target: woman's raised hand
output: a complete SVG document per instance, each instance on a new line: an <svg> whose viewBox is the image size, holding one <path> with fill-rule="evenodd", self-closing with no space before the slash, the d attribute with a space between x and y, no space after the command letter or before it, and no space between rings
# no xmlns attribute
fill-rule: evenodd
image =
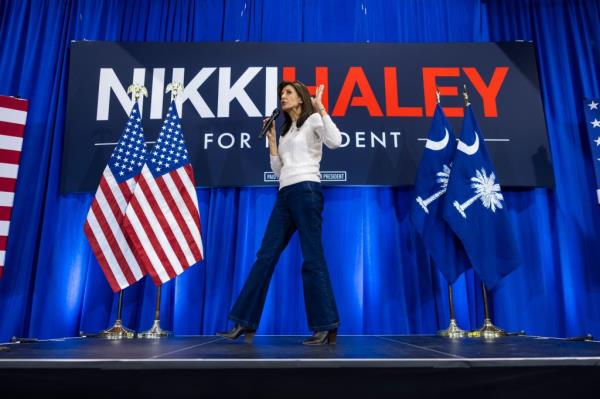
<svg viewBox="0 0 600 399"><path fill-rule="evenodd" d="M315 97L311 97L313 108L316 112L321 112L324 108L322 104L322 97L324 89L324 85L322 84L317 88Z"/></svg>

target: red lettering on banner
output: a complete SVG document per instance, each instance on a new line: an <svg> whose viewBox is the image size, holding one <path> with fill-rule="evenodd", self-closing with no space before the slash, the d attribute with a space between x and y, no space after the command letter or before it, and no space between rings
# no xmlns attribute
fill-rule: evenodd
<svg viewBox="0 0 600 399"><path fill-rule="evenodd" d="M484 114L485 117L498 117L496 98L507 74L509 69L508 67L496 67L490 80L489 85L486 85L476 68L472 67L464 67L463 70L473 85L476 90L482 97Z"/></svg>
<svg viewBox="0 0 600 399"><path fill-rule="evenodd" d="M461 68L482 99L484 116L498 118L497 97L508 73L509 67L495 67L489 83L485 82L476 68L472 67L423 67L422 71L424 98L424 107L414 106L400 106L397 67L384 66L385 112L385 117L424 117L432 117L434 113L436 104L436 89L440 91L440 96L459 96L459 86L439 86L436 79L443 77L460 77ZM379 117L384 115L367 77L362 67L355 66L349 68L333 110L331 116L345 116L349 106L360 107L366 107L370 116ZM329 88L329 68L325 66L315 67L315 85L307 85L310 94L314 96L318 85L324 84L323 104L328 110ZM296 67L287 66L282 68L282 79L288 81L296 81ZM463 117L464 112L462 107L442 107L447 117ZM359 95L353 95L355 89L359 90Z"/></svg>
<svg viewBox="0 0 600 399"><path fill-rule="evenodd" d="M378 103L362 67L350 67L347 75L345 79L336 104L332 113L333 116L344 116L349 105L354 106L363 106L367 108L370 116L383 116L383 113ZM358 87L361 94L360 96L352 96L355 87Z"/></svg>
<svg viewBox="0 0 600 399"><path fill-rule="evenodd" d="M397 71L397 67L384 67L385 101L386 99L386 117L423 117L423 107L400 107L398 103L398 94Z"/></svg>
<svg viewBox="0 0 600 399"><path fill-rule="evenodd" d="M307 85L310 94L313 96L316 94L316 90L319 85L324 84L324 90L322 96L322 103L324 107L328 110L329 109L328 104L329 89L328 80L328 67L320 66L315 68L315 86ZM282 68L282 76L284 81L292 81L296 80L296 67L287 66Z"/></svg>
<svg viewBox="0 0 600 399"><path fill-rule="evenodd" d="M441 86L437 85L437 77L458 77L460 72L459 67L449 67L445 68L431 67L422 68L426 117L433 117L437 101L436 94L436 89L440 91L440 96L458 96L458 86ZM442 107L447 117L463 117L464 113L462 107Z"/></svg>

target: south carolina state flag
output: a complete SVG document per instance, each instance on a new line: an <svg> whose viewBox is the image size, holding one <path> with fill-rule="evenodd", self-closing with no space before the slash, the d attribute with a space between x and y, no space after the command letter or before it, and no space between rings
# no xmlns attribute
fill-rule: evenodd
<svg viewBox="0 0 600 399"><path fill-rule="evenodd" d="M443 208L443 199L446 192L452 168L452 164L456 147L456 138L439 104L437 105L431 127L429 131L422 158L418 168L415 184L415 196L411 207L410 216L416 229L421 236L426 250L448 282L453 283L468 267L468 261L461 244L442 216Z"/></svg>
<svg viewBox="0 0 600 399"><path fill-rule="evenodd" d="M475 119L470 106L466 106L461 137L454 157L453 168L445 195L443 216L455 233L460 238L473 267L487 288L492 288L505 276L512 272L520 263L520 257L507 214L503 195L492 163L486 149L482 133Z"/></svg>

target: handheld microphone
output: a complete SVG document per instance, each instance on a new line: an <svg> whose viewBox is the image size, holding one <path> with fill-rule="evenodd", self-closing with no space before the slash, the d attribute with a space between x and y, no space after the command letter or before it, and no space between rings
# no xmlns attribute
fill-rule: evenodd
<svg viewBox="0 0 600 399"><path fill-rule="evenodd" d="M280 110L277 108L275 108L272 113L271 115L263 127L258 137L259 139L263 138L270 128L273 122L280 114Z"/></svg>

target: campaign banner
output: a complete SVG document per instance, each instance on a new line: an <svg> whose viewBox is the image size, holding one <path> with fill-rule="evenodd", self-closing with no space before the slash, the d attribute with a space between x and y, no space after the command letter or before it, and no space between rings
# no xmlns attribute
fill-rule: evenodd
<svg viewBox="0 0 600 399"><path fill-rule="evenodd" d="M445 43L423 44L345 43L130 43L82 41L71 44L66 127L63 151L61 185L63 193L94 191L133 105L127 89L132 83L146 86L148 96L138 100L149 148L154 145L172 95L164 91L170 82L180 82L185 86L176 101L197 184L202 187L277 186L277 177L270 171L267 141L258 137L263 119L279 106L276 89L281 80L301 80L313 93L318 85L324 84L323 104L342 133L342 145L333 151L324 147L320 178L326 185L412 186L436 104L436 88L440 91L441 105L455 131L459 131L464 112L463 87L467 90L473 111L486 135L486 144L504 186L527 187L553 187L553 175L538 77L534 45L530 43Z"/></svg>

